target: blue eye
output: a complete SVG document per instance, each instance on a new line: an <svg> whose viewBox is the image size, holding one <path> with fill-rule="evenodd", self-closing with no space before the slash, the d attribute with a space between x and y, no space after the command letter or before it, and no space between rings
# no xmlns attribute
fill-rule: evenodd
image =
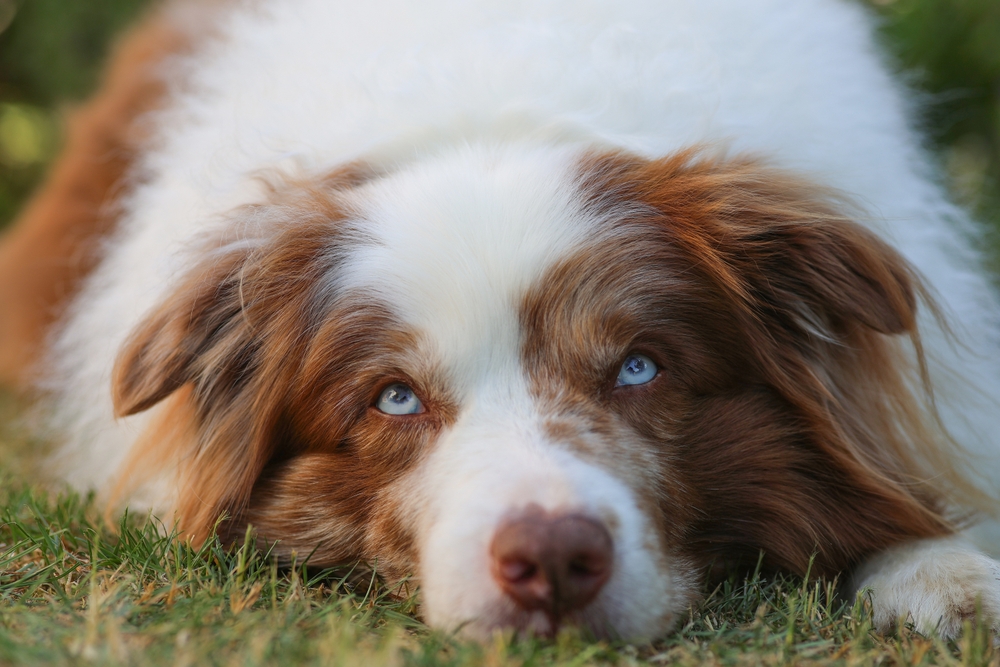
<svg viewBox="0 0 1000 667"><path fill-rule="evenodd" d="M380 411L389 415L407 415L420 413L424 411L422 403L410 387L401 383L394 383L382 391L375 406Z"/></svg>
<svg viewBox="0 0 1000 667"><path fill-rule="evenodd" d="M641 385L650 382L657 374L658 368L654 362L647 356L633 353L628 356L622 365L616 381L615 386Z"/></svg>

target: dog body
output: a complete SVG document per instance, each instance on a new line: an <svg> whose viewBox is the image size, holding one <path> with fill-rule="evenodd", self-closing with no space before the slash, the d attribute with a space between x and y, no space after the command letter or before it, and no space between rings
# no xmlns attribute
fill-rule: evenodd
<svg viewBox="0 0 1000 667"><path fill-rule="evenodd" d="M416 573L429 622L483 636L501 626L549 634L568 622L602 635L642 638L664 633L697 595L709 565L756 563L800 573L855 572L855 586L874 587L876 620L885 629L909 613L921 628L955 634L980 598L987 614L1000 612L997 564L955 535L952 519L976 497L962 486L971 480L990 494L995 449L1000 380L993 295L966 238L965 216L945 199L909 125L901 92L882 66L860 7L830 0L752 2L337 3L297 0L211 6L174 3L142 30L170 36L103 98L134 96L124 122L131 152L119 186L98 192L83 223L93 259L43 275L58 322L34 317L26 297L0 293L13 322L39 322L3 331L8 349L28 349L50 327L48 348L5 361L4 376L25 379L32 358L63 441L59 462L70 483L174 516L186 533L204 540L222 514L221 536L241 536L249 522L284 557L312 552L317 564L369 559L391 580ZM13 284L44 245L24 229L50 227L64 195L55 177L4 247L3 285ZM930 293L957 327L958 346L933 316ZM966 466L948 433L981 462ZM85 166L64 178L91 178Z"/></svg>

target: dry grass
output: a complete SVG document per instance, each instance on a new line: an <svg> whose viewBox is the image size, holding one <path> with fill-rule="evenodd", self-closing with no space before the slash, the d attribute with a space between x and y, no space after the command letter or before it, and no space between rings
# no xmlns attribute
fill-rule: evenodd
<svg viewBox="0 0 1000 667"><path fill-rule="evenodd" d="M958 644L920 636L905 626L889 638L872 633L864 601L838 599L834 582L791 579L732 581L708 593L706 602L692 610L675 633L651 645L637 646L595 641L568 631L553 641L519 640L500 634L484 646L428 630L416 615L417 597L403 600L391 598L364 564L337 570L312 571L306 563L280 571L268 557L248 546L227 550L215 541L196 551L163 534L162 526L145 517L125 517L116 532L101 525L91 500L61 489L31 483L39 477L39 445L14 423L20 408L8 397L1 397L0 410L0 665L205 665L660 665L883 665L1000 665L1000 657L986 634L971 627Z"/></svg>

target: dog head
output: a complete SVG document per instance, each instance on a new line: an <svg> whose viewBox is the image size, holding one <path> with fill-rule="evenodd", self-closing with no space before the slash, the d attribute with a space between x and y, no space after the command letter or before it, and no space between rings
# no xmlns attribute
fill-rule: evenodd
<svg viewBox="0 0 1000 667"><path fill-rule="evenodd" d="M915 339L919 281L900 256L845 215L848 205L823 190L750 159L718 159L691 151L660 160L517 145L458 149L390 170L352 165L322 177L279 184L265 202L239 210L133 334L120 355L113 380L117 410L124 416L155 407L159 412L131 454L125 473L172 471L176 515L185 532L204 540L221 514L223 538L241 536L248 522L283 555L312 553L313 564L368 559L390 580L416 573L428 622L481 636L504 626L548 635L567 622L605 636L650 637L668 630L699 590L708 567L756 562L801 573L835 573L877 548L946 531L934 489L911 478L917 468L910 445L934 438L905 347Z"/></svg>

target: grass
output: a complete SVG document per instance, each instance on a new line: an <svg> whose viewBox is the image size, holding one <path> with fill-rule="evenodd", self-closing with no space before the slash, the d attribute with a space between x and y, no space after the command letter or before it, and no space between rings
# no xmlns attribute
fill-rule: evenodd
<svg viewBox="0 0 1000 667"><path fill-rule="evenodd" d="M970 627L958 643L923 637L904 626L888 638L872 632L864 599L841 599L836 594L836 582L790 578L731 580L714 590L680 622L678 632L645 647L594 641L568 630L551 642L499 634L483 646L425 628L417 615L417 597L394 598L364 564L337 570L310 569L307 554L295 568L279 570L268 556L245 544L230 549L213 540L197 551L188 547L147 517L124 517L115 531L101 520L92 499L39 481L44 446L17 424L21 405L0 392L0 665L359 665L467 666L700 665L998 665L1000 656L985 632Z"/></svg>
<svg viewBox="0 0 1000 667"><path fill-rule="evenodd" d="M639 646L592 640L570 630L549 641L499 634L483 645L428 629L417 617L417 597L394 598L363 563L351 568L319 570L309 567L307 554L299 565L279 570L269 556L254 549L249 535L242 546L227 548L212 540L196 551L175 539L150 517L125 516L114 531L102 522L91 498L37 482L40 444L17 427L18 404L0 394L0 665L387 665L440 666L727 665L998 665L1000 656L987 632L970 625L958 643L923 637L904 625L889 637L872 632L866 600L838 598L835 581L753 577L725 581L682 619L676 632L652 644Z"/></svg>
<svg viewBox="0 0 1000 667"><path fill-rule="evenodd" d="M846 601L836 598L834 582L790 579L731 581L716 589L682 621L680 630L657 644L638 646L592 641L567 631L553 641L517 640L500 633L483 646L428 630L413 615L416 600L392 598L366 570L310 570L306 564L280 572L268 558L247 545L227 550L214 541L196 551L163 534L155 523L126 517L115 534L95 521L91 501L72 494L53 495L5 478L0 525L0 664L209 665L582 665L779 665L975 665L996 664L999 658L988 635L971 627L957 644L923 637L904 627L889 638L872 633L864 600Z"/></svg>
<svg viewBox="0 0 1000 667"><path fill-rule="evenodd" d="M677 632L652 645L635 646L593 641L568 631L552 641L518 640L501 634L483 646L429 630L415 617L416 599L393 599L367 568L315 571L307 563L280 572L265 555L246 547L227 549L213 541L197 552L163 534L162 527L142 517L127 517L115 532L100 522L92 500L40 482L39 459L44 446L16 426L20 406L0 393L0 665L253 665L257 664L336 665L756 665L997 665L1000 658L988 635L970 626L958 643L923 637L904 626L889 637L872 633L864 600L843 600L834 596L835 582L753 578L728 582L712 592L680 622ZM995 0L872 0L884 20L882 32L900 67L927 95L926 129L952 193L984 222L987 233L1000 240L1000 4ZM147 0L0 0L0 227L10 221L58 148L60 120L67 104L84 97L95 81L109 38L141 11Z"/></svg>
<svg viewBox="0 0 1000 667"><path fill-rule="evenodd" d="M706 602L691 610L677 634L645 647L592 641L568 631L552 641L518 640L499 633L485 646L427 630L413 615L414 599L393 599L370 574L349 570L312 571L305 565L279 572L267 557L248 546L227 550L212 541L197 552L162 534L153 522L124 520L116 535L87 518L94 512L89 500L71 494L51 495L6 480L0 532L0 664L246 665L269 664L334 665L705 665L795 664L810 665L995 665L998 655L986 633L972 629L956 644L923 637L904 627L891 638L872 634L864 604L836 599L833 582L786 579L730 582L710 593Z"/></svg>

